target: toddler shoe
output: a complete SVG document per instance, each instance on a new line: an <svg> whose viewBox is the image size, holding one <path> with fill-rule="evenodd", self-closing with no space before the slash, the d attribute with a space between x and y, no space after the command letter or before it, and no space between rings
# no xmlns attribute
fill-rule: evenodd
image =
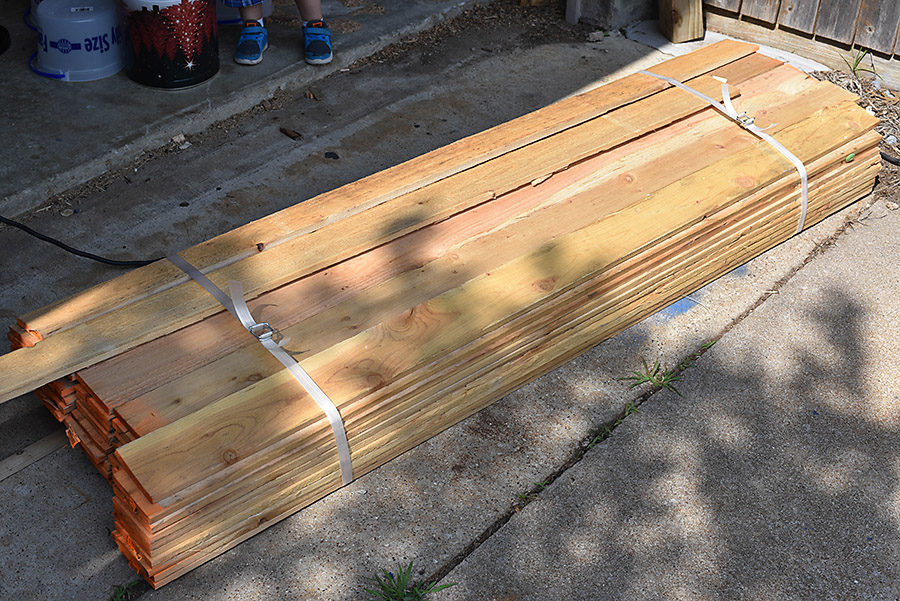
<svg viewBox="0 0 900 601"><path fill-rule="evenodd" d="M256 21L247 21L242 24L241 32L234 57L235 63L246 65L254 65L262 62L262 54L267 48L267 30Z"/></svg>
<svg viewBox="0 0 900 601"><path fill-rule="evenodd" d="M333 57L333 53L331 37L331 32L326 23L322 20L306 22L303 27L303 36L305 59L308 64L319 65L330 63Z"/></svg>

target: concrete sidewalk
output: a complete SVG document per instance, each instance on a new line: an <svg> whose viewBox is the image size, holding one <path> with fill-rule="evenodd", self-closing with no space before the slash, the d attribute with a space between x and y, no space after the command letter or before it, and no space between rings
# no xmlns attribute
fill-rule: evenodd
<svg viewBox="0 0 900 601"><path fill-rule="evenodd" d="M880 376L884 391L896 386L896 359L866 347L884 339L864 329L884 299L851 298L851 283L867 276L872 286L896 295L897 277L868 266L841 275L846 295L826 307L826 321L777 325L782 309L761 313L776 302L798 311L813 293L778 283L800 270L801 276L857 238L862 247L873 233L872 261L897 250L884 239L898 218L879 205L873 215L806 268L806 260L857 211L845 210L380 468L154 593L140 583L133 589L143 600L361 600L373 574L412 561L417 580L443 574L458 584L433 599L573 599L698 597L687 585L721 588L754 567L761 539L787 570L770 569L751 592L723 598L779 597L789 570L810 555L804 546L778 546L784 519L762 530L756 509L779 517L776 493L798 489L810 499L835 502L820 516L803 502L790 507L808 529L793 536L828 560L842 548L897 579L866 554L871 547L823 529L829 520L844 517L845 532L856 538L866 517L843 516L840 501L859 499L863 509L875 511L871 495L882 494L882 514L867 520L882 562L897 562L897 460L885 437L896 433L895 401L868 387ZM497 2L497 13L481 13L424 45L315 83L316 101L299 92L274 97L270 107L192 136L190 148L161 154L72 202L79 212L66 216L53 209L34 214L29 225L101 253L145 257L176 251L265 214L537 108L604 79L650 66L667 56L615 34L586 43L587 32L551 23L547 26L516 2ZM56 601L103 599L136 578L108 535L112 524L110 488L81 454L58 443L56 450L0 482L0 599ZM115 275L116 271L71 258L18 232L0 228L0 274L0 315L6 320ZM658 394L582 459L585 442L645 394L617 379L640 367L642 358L673 367L753 311L686 374L685 399ZM59 435L59 428L32 394L0 405L0 463ZM854 468L881 482L863 494L840 480L821 490L777 448L783 441L798 458L814 459L823 484ZM831 326L840 345L803 353L803 342L825 339ZM792 340L787 364L773 365L772 341ZM801 590L789 599L846 598L850 579L832 594L814 597ZM889 402L881 424L869 420L873 401ZM408 4L431 8L435 20L451 3L422 1ZM299 143L278 132L281 125L304 133ZM824 446L833 429L838 452L830 456ZM870 442L882 455L871 460L860 440ZM729 394L724 401L705 393L716 386ZM847 394L855 404L847 414L838 397ZM745 492L743 497L727 497L726 485ZM809 389L821 396L815 406L806 397ZM801 437L786 440L793 427ZM859 331L844 331L857 320Z"/></svg>
<svg viewBox="0 0 900 601"><path fill-rule="evenodd" d="M168 90L145 87L130 80L124 71L102 80L77 83L60 82L38 76L29 70L28 59L36 48L37 36L24 22L29 0L0 3L0 23L10 31L12 43L0 62L0 80L5 88L0 103L4 113L0 134L7 143L0 147L0 213L10 218L38 207L55 195L163 146L177 134L193 134L271 98L279 90L294 93L409 35L430 28L479 0L323 0L323 10L334 31L335 60L327 66L311 67L304 62L300 40L298 14L292 1L279 1L268 24L270 44L262 64L249 68L235 64L232 59L238 33L237 25L219 25L219 73L202 84L184 90Z"/></svg>
<svg viewBox="0 0 900 601"><path fill-rule="evenodd" d="M642 600L647 599L738 600L743 599L896 601L900 596L900 399L897 374L900 370L900 276L896 264L900 251L900 213L877 206L870 218L846 233L730 331L686 373L679 389L683 398L665 390L654 395L602 442L444 578L459 585L435 597L440 600Z"/></svg>

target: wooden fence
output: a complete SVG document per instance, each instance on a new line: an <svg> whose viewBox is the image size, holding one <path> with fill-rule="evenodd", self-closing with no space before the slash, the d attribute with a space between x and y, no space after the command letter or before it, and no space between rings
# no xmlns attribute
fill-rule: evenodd
<svg viewBox="0 0 900 601"><path fill-rule="evenodd" d="M870 50L885 57L900 54L900 45L897 40L900 27L900 1L896 0L703 0L706 7L747 22L798 34L816 41L823 41Z"/></svg>

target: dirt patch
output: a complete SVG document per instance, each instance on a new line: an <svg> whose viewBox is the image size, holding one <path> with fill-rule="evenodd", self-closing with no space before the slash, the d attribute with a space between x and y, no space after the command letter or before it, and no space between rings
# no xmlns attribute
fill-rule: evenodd
<svg viewBox="0 0 900 601"><path fill-rule="evenodd" d="M377 4L373 3L374 4L367 4L352 13L354 15L364 15L362 14L372 15L385 14L386 10L382 5Z"/></svg>
<svg viewBox="0 0 900 601"><path fill-rule="evenodd" d="M900 91L890 89L883 85L878 78L858 77L850 73L841 71L820 71L811 74L818 79L831 82L859 96L858 104L877 117L881 123L874 128L884 137L879 149L885 154L900 159L900 95ZM900 166L895 165L884 159L882 168L873 193L873 202L883 201L895 210L900 202Z"/></svg>
<svg viewBox="0 0 900 601"><path fill-rule="evenodd" d="M520 0L496 0L490 4L477 6L467 9L455 18L442 22L432 29L419 33L387 47L375 54L357 62L351 67L359 68L372 63L389 63L409 58L410 54L418 55L425 63L440 56L458 40L477 40L477 46L472 46L472 51L498 51L524 45L532 45L545 43L583 41L588 30L583 26L571 26L565 22L565 1L553 0L537 6L522 5Z"/></svg>
<svg viewBox="0 0 900 601"><path fill-rule="evenodd" d="M351 33L358 30L362 27L360 23L352 19L339 17L331 20L329 20L329 26L334 32L344 34Z"/></svg>

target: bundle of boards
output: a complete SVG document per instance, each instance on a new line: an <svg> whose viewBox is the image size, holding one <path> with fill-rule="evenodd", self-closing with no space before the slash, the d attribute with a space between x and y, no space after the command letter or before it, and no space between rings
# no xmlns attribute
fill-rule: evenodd
<svg viewBox="0 0 900 601"><path fill-rule="evenodd" d="M268 322L288 341L285 346L339 408L347 432L355 477L365 474L536 377L794 235L801 215L799 172L784 155L695 96L647 74L635 73L253 222L180 254L223 289L231 279L242 282L255 319ZM8 335L16 350L0 358L1 400L35 389L114 488L115 541L131 563L154 587L163 585L341 486L336 445L329 420L280 363L219 302L165 259L20 318ZM710 96L721 94L720 77L728 80L734 103L800 158L809 172L808 227L869 192L880 166L875 120L846 92L755 52L755 46L727 40L654 66L653 72L677 79Z"/></svg>

